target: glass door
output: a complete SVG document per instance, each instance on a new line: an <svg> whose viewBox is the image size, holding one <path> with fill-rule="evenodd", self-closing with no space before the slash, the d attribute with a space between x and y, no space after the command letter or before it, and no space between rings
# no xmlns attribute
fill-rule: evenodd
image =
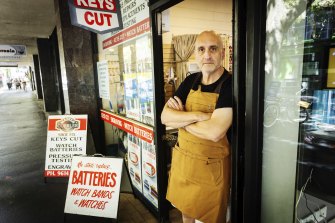
<svg viewBox="0 0 335 223"><path fill-rule="evenodd" d="M267 7L265 55L264 102L263 131L261 208L261 222L265 223L300 222L335 222L335 63L335 2L326 0L306 1L267 0Z"/></svg>

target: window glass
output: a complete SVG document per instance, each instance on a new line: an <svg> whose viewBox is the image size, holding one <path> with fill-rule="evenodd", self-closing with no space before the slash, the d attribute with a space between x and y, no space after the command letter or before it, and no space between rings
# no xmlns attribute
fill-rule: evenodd
<svg viewBox="0 0 335 223"><path fill-rule="evenodd" d="M335 31L335 2L327 0L318 0L310 2L299 0L269 0L267 8L265 82L264 102L262 188L262 222L266 223L285 222L330 222L335 216Z"/></svg>

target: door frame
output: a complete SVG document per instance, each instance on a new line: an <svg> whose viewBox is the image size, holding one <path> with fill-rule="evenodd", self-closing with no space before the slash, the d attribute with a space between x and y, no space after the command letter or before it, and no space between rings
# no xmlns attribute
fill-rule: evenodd
<svg viewBox="0 0 335 223"><path fill-rule="evenodd" d="M156 1L150 1L149 4L152 32L153 63L154 74L154 83L153 81L155 108L154 107L155 133L154 135L156 144L156 148L167 149L163 141L163 137L165 134L165 126L161 123L160 116L162 112L164 105L165 98L164 97L164 82L163 55L163 47L162 43L161 22L161 12L184 0L160 0ZM158 214L160 222L166 222L169 218L169 213L170 205L163 195L165 195L167 191L168 178L167 171L167 166L168 162L167 158L166 153L162 151L163 152L157 152L157 160L160 160L157 163L157 171L162 174L158 174L157 184L158 190L160 194L158 197Z"/></svg>
<svg viewBox="0 0 335 223"><path fill-rule="evenodd" d="M245 111L246 101L245 97L246 93L246 33L246 9L247 0L233 0L233 18L232 22L233 28L233 74L232 78L233 82L233 112L232 135L231 150L232 156L231 199L231 223L240 223L244 222L244 219L249 219L244 217L243 205L244 199L244 172L245 166L244 162L245 160L244 156L245 140Z"/></svg>
<svg viewBox="0 0 335 223"><path fill-rule="evenodd" d="M267 0L251 0L246 3L247 12L246 13L246 30L245 28L246 41L245 84L245 103L245 133L244 140L245 144L244 149L244 174L243 217L245 222L261 222L261 216L262 162L263 136L263 122L264 100L265 58L266 28L266 14Z"/></svg>
<svg viewBox="0 0 335 223"><path fill-rule="evenodd" d="M233 64L233 75L234 119L232 129L233 134L231 148L232 146L232 176L231 199L231 222L237 223L246 221L251 222L259 222L249 220L254 219L259 219L260 213L258 213L261 202L254 203L250 202L256 197L260 201L260 188L256 189L259 193L251 197L255 186L259 186L260 178L244 177L259 171L259 165L262 162L255 162L254 159L258 159L259 156L254 157L251 149L256 142L261 142L258 138L262 136L259 131L255 133L256 140L246 140L249 135L245 133L246 126L250 126L258 125L262 120L258 119L250 123L250 117L250 111L246 109L246 105L262 102L260 98L253 100L253 97L246 98L245 95L252 95L259 94L263 91L256 91L258 86L254 86L259 78L262 66L259 60L260 53L259 46L265 43L255 37L258 32L262 27L257 19L258 14L255 10L260 10L255 1L237 0L233 0L233 16L232 20L233 32L233 53L234 57ZM181 0L159 0L150 2L150 14L152 19L153 39L154 69L154 74L161 74L163 70L162 36L158 32L160 28L157 20L161 12L183 1ZM154 84L155 88L156 116L162 112L164 105L164 80L163 75L155 75ZM160 136L165 134L165 129L161 123L159 118L155 118L156 122L156 136ZM167 181L160 181L161 187L161 192L166 192ZM254 72L259 74L254 76L254 81L248 83L247 88L247 76L252 77ZM157 138L158 149L163 144L160 137ZM260 116L254 112L260 110L252 106L249 107L254 110L251 114ZM247 58L247 50L246 46L252 46ZM253 16L253 20L249 21L249 16ZM252 31L253 35L246 35ZM246 207L249 211L244 211ZM259 147L259 143L255 144ZM260 176L260 172L256 175ZM252 66L258 64L258 66Z"/></svg>

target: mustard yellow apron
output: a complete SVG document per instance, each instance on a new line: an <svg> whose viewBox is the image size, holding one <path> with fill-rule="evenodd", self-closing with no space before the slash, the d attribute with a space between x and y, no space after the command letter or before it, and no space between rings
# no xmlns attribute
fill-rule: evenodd
<svg viewBox="0 0 335 223"><path fill-rule="evenodd" d="M217 142L199 138L189 133L181 128L178 134L178 143L174 148L172 154L171 168L167 192L167 198L171 203L183 213L194 218L206 223L222 223L226 222L226 214L228 202L230 185L230 173L231 169L230 150L229 143L226 137ZM201 92L201 86L199 86L197 91L191 90L187 98L185 107L186 111L192 111L213 112L219 95L217 93Z"/></svg>

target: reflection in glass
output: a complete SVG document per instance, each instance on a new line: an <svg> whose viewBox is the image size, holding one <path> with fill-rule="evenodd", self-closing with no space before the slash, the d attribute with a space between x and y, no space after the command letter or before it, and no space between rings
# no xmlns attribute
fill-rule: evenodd
<svg viewBox="0 0 335 223"><path fill-rule="evenodd" d="M269 0L267 10L266 37L266 46L264 116L262 186L262 222L266 223L285 222L330 222L335 216L335 62L335 0L317 0L308 2L300 0Z"/></svg>

